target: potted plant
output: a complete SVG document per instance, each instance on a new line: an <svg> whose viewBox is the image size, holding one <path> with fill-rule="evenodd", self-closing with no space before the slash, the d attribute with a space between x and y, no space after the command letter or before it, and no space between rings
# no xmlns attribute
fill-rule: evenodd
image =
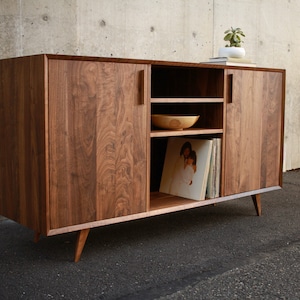
<svg viewBox="0 0 300 300"><path fill-rule="evenodd" d="M225 47L221 47L219 50L219 56L222 57L230 57L241 58L245 56L245 50L241 45L243 42L242 38L246 36L245 35L241 29L242 28L235 28L231 27L231 28L225 31L224 41L229 42Z"/></svg>

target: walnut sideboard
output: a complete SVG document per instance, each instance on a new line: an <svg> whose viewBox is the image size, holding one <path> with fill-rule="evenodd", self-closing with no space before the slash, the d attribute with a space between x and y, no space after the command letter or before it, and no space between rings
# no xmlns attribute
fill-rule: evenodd
<svg viewBox="0 0 300 300"><path fill-rule="evenodd" d="M0 159L0 214L30 228L35 232L34 239L38 241L40 234L48 236L74 231L78 232L74 261L79 261L90 228L193 208L247 196L252 197L258 215L261 214L260 193L281 188L282 182L283 138L285 87L285 70L279 69L236 67L189 63L40 54L31 56L0 60L0 136L1 140ZM198 201L158 193L167 138L172 136L221 138L222 144L220 186L220 197ZM193 127L185 130L158 130L151 126L151 113L192 113L200 114L200 118Z"/></svg>

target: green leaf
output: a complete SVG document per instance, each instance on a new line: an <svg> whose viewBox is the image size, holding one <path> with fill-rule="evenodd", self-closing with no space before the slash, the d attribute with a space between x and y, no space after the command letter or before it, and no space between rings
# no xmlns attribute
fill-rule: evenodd
<svg viewBox="0 0 300 300"><path fill-rule="evenodd" d="M224 38L225 41L229 41L232 37L232 33L228 33Z"/></svg>

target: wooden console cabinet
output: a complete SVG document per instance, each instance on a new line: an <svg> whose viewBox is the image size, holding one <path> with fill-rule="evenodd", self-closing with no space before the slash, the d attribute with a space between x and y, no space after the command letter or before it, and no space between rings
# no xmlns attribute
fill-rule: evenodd
<svg viewBox="0 0 300 300"><path fill-rule="evenodd" d="M231 67L200 64L54 55L37 55L25 57L0 60L0 136L1 140L0 157L0 214L35 230L35 241L41 234L49 236L78 230L78 238L75 253L75 261L79 260L90 228L202 206L245 196L252 196L258 215L261 213L260 193L280 188L282 181L282 160L285 88L285 70L278 69ZM167 139L172 136L207 137L220 137L222 141L221 176L221 191L219 198L197 201L158 193ZM151 126L151 113L200 113L200 119L192 128L180 131L158 130Z"/></svg>

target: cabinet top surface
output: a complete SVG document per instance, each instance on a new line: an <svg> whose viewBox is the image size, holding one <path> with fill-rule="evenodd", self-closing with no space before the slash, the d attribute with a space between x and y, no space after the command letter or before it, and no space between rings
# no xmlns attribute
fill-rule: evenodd
<svg viewBox="0 0 300 300"><path fill-rule="evenodd" d="M261 71L266 70L268 71L285 72L285 69L273 68L260 67L230 66L213 64L209 64L192 62L166 61L160 60L132 59L126 58L100 57L94 56L79 56L73 55L51 54L35 54L37 55L32 55L20 57L8 58L0 60L11 60L23 58L38 57L43 57L46 59L67 60L82 61L89 61L108 62L123 63L146 64L153 66L158 66L189 67L206 68L219 69L247 69Z"/></svg>

